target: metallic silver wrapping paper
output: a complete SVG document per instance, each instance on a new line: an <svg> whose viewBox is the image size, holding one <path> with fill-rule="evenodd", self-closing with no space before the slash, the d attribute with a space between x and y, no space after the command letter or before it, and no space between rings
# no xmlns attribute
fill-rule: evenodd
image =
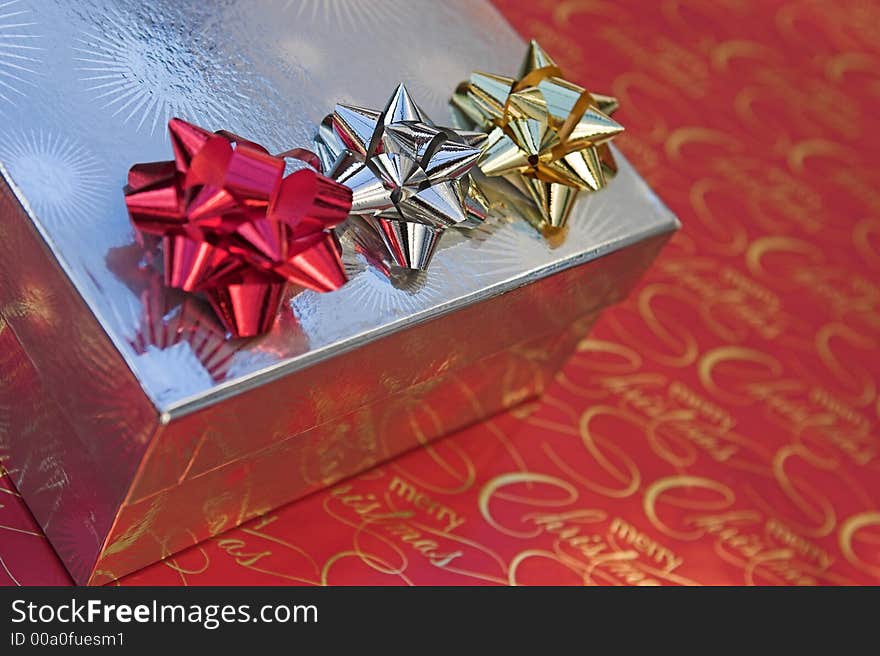
<svg viewBox="0 0 880 656"><path fill-rule="evenodd" d="M10 332L26 357L0 381L0 454L22 494L77 582L108 581L258 514L538 393L605 305L623 296L678 223L619 153L620 173L607 190L578 202L563 239L548 242L522 220L493 221L481 229L445 236L428 272L388 279L344 241L350 283L334 293L303 292L289 299L272 333L257 340L225 343L200 303L164 292L139 261L121 190L131 163L168 158L165 124L175 114L211 129L228 129L277 151L311 143L317 124L338 100L379 107L400 80L435 119L447 117L450 91L474 69L514 72L525 44L488 3L379 0L356 2L223 0L219 2L11 0L0 13L0 55L0 66L0 329Z"/></svg>

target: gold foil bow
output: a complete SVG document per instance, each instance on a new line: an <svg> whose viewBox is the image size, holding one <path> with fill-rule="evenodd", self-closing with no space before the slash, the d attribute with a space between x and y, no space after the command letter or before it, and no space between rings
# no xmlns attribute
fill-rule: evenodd
<svg viewBox="0 0 880 656"><path fill-rule="evenodd" d="M619 106L615 98L591 93L564 78L557 64L532 39L518 78L474 71L469 81L460 84L451 101L466 121L490 133L487 146L477 166L486 176L502 176L531 198L538 209L537 216L529 219L540 230L561 228L565 225L579 191L593 192L602 189L617 170L608 142L625 128L609 117Z"/></svg>

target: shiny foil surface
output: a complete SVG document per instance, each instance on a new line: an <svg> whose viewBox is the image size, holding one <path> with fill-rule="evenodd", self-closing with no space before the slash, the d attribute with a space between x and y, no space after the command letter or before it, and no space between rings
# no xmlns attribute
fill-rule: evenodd
<svg viewBox="0 0 880 656"><path fill-rule="evenodd" d="M731 3L621 1L606 3L499 0L496 4L524 36L538 38L573 80L620 97L621 146L685 224L626 303L606 311L538 403L525 405L222 534L123 579L120 584L641 584L781 584L880 583L880 515L877 364L880 255L877 189L878 80L880 3L863 1L759 0ZM10 584L59 582L67 576L14 493L0 491L0 579ZM220 376L231 357L210 335L182 332L208 370ZM171 343L169 326L144 323L137 332L137 349ZM1 401L0 426L7 431L15 416L9 403ZM41 307L34 292L5 312ZM504 374L505 387L515 392L521 367ZM425 408L411 420L424 430L434 419ZM6 329L0 354L13 354ZM17 379L30 386L25 366ZM199 316L188 308L180 321Z"/></svg>
<svg viewBox="0 0 880 656"><path fill-rule="evenodd" d="M515 226L497 225L491 238L444 239L428 284L404 291L363 274L334 294L305 293L290 301L287 315L296 319L300 332L278 328L261 341L241 346L228 373L219 382L192 364L188 348L172 356L152 350L140 354L130 345L144 307L125 280L107 264L108 252L134 242L121 191L131 162L168 159L167 121L175 115L211 130L225 129L260 143L271 152L282 152L294 145L309 146L321 120L340 101L382 108L399 81L405 82L434 120L449 116L449 91L477 65L508 72L517 68L526 47L495 9L484 3L379 2L358 7L342 4L228 1L210 4L111 0L73 3L17 0L36 48L16 92L0 107L7 118L0 133L0 164L66 273L155 405L168 413L186 412L205 403L213 391L258 383L258 376L303 365L340 346L429 316L449 307L532 280L543 270L557 268L670 228L671 216L629 168L628 180L592 204L582 203L571 236L557 249ZM395 30L400 39L392 43L373 39L369 24ZM399 65L387 66L388 57L402 49L413 54ZM344 34L346 49L328 46ZM64 96L64 108L54 100Z"/></svg>
<svg viewBox="0 0 880 656"><path fill-rule="evenodd" d="M379 108L402 81L432 118L444 124L451 90L474 69L513 72L526 46L490 4L470 2L297 3L228 1L207 4L164 2L12 0L0 18L12 22L23 61L0 98L0 215L0 300L6 335L20 347L15 372L0 385L0 407L31 407L32 412L13 412L3 432L3 457L12 481L77 582L105 583L432 439L538 395L605 305L622 299L677 225L677 221L623 157L615 184L578 205L564 232L547 241L518 216L496 217L465 233L447 230L427 272L387 276L387 267L352 230L340 235L347 285L323 295L309 290L285 296L271 331L260 339L227 341L209 305L164 285L145 261L128 219L122 191L130 163L167 160L170 146L164 125L175 115L211 130L224 129L259 143L274 153L310 143L321 120L338 102ZM371 38L378 28L400 35L394 42ZM426 427L412 420L425 408L432 419Z"/></svg>

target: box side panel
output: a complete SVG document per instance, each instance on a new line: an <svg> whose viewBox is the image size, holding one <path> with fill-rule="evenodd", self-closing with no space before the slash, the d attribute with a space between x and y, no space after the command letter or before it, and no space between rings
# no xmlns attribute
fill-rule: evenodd
<svg viewBox="0 0 880 656"><path fill-rule="evenodd" d="M47 393L32 364L7 324L0 318L0 461L36 519L70 571L79 573L79 580L88 573L99 550L108 527L94 521L99 517L111 517L116 509L108 501L111 495L105 488L105 481L86 460L86 451L75 443L74 430Z"/></svg>
<svg viewBox="0 0 880 656"><path fill-rule="evenodd" d="M289 438L191 478L158 493L123 506L113 537L97 566L91 584L106 583L271 510L420 445L435 450L438 458L456 458L439 444L431 446L430 441L540 394L548 381L597 317L598 313L577 322L561 334L533 340L448 373Z"/></svg>
<svg viewBox="0 0 880 656"><path fill-rule="evenodd" d="M156 426L157 415L134 378L54 259L6 182L0 178L0 335L4 340L4 360L0 382L0 404L11 418L3 431L4 461L17 488L75 579L81 583L87 579Z"/></svg>
<svg viewBox="0 0 880 656"><path fill-rule="evenodd" d="M174 422L157 441L125 506L93 580L106 582L292 500L540 393L544 386L605 306L622 298L668 238L667 234L638 244L426 324L416 326Z"/></svg>
<svg viewBox="0 0 880 656"><path fill-rule="evenodd" d="M584 265L557 274L435 320L408 328L181 418L154 445L129 500L134 501L250 453L371 404L530 339L562 332L575 318L583 316L620 299L665 239L664 235L612 253Z"/></svg>

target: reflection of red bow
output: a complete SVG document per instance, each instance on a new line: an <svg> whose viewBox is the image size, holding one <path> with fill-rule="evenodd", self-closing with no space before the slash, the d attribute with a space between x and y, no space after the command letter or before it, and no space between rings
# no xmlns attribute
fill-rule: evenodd
<svg viewBox="0 0 880 656"><path fill-rule="evenodd" d="M125 195L130 217L138 232L163 236L165 279L167 286L205 293L227 330L235 337L253 336L266 332L275 320L287 281L321 292L336 290L347 281L340 257L340 246L332 229L346 218L352 203L350 189L310 169L300 169L285 177L285 157L297 158L317 167L318 161L312 152L297 149L274 157L259 145L227 132L212 133L176 118L168 122L175 157L174 161L137 164L130 169Z"/></svg>

